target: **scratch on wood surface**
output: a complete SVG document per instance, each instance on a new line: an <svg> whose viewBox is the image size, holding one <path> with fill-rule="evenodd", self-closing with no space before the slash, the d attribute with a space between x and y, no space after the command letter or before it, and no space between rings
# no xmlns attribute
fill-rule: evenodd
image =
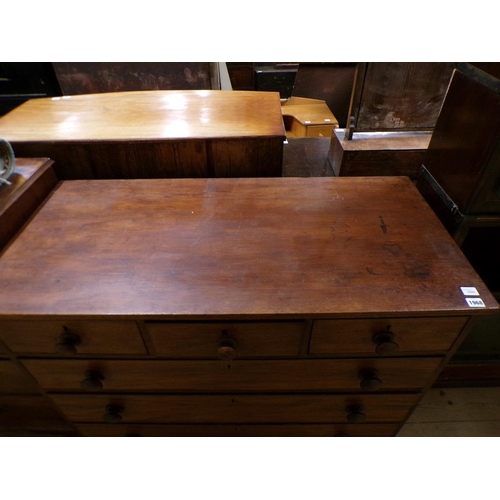
<svg viewBox="0 0 500 500"><path fill-rule="evenodd" d="M380 226L383 232L383 233L387 233L387 226L384 221L382 217L383 216L379 216L380 222Z"/></svg>

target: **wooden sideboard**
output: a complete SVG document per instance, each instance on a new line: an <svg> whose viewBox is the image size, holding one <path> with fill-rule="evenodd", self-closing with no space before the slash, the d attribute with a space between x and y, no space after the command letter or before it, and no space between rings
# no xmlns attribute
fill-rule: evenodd
<svg viewBox="0 0 500 500"><path fill-rule="evenodd" d="M67 96L29 100L0 119L0 135L10 142L17 157L48 157L54 160L57 175L61 180L78 179L162 178L167 177L254 177L281 176L285 135L279 94L275 92L188 90L184 91L149 91L121 92Z"/></svg>
<svg viewBox="0 0 500 500"><path fill-rule="evenodd" d="M3 404L5 411L25 387L47 403L81 436L168 435L281 436L395 436L477 318L499 310L496 302L408 177L332 178L82 180L61 182L46 203L0 259L0 338L5 346L3 367L16 369L25 380L10 388Z"/></svg>

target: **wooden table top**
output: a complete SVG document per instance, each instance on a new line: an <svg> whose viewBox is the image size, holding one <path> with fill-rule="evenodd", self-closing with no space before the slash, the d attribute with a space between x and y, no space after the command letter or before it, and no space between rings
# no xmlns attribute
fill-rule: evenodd
<svg viewBox="0 0 500 500"><path fill-rule="evenodd" d="M285 136L279 93L275 92L200 90L187 91L141 91L92 94L35 99L26 102L0 118L0 135L10 142L73 141L77 142L110 140L123 141L138 140L231 138L273 136Z"/></svg>
<svg viewBox="0 0 500 500"><path fill-rule="evenodd" d="M233 317L241 319L262 318L393 315L448 314L481 314L499 306L409 179L402 177L351 178L183 179L62 181L46 204L0 259L0 317L87 315L157 318L170 314L169 319ZM486 308L469 308L460 287L476 287Z"/></svg>

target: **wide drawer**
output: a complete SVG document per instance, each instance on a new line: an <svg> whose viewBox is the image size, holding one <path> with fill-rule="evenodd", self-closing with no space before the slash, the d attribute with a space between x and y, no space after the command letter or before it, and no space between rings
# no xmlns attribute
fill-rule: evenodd
<svg viewBox="0 0 500 500"><path fill-rule="evenodd" d="M237 360L230 363L218 361L113 360L50 360L32 359L22 360L25 366L47 391L80 391L97 389L107 391L201 391L205 392L242 391L318 391L403 390L418 389L427 386L442 361L440 358L416 358L412 359L394 358L376 358L372 359L314 359L292 360Z"/></svg>
<svg viewBox="0 0 500 500"><path fill-rule="evenodd" d="M323 354L340 355L353 354L380 355L385 356L390 355L407 354L412 352L425 353L443 353L448 351L467 321L468 317L443 317L439 318L385 318L363 319L333 320L314 320L309 349L309 354Z"/></svg>
<svg viewBox="0 0 500 500"><path fill-rule="evenodd" d="M158 425L138 424L82 424L77 427L80 435L87 437L233 437L365 437L387 437L394 436L399 428L399 424L270 424L250 425L240 424L236 425L224 424L162 424Z"/></svg>
<svg viewBox="0 0 500 500"><path fill-rule="evenodd" d="M146 327L157 355L175 358L206 358L235 357L239 358L250 357L296 357L299 353L301 337L304 327L304 322L206 322L202 323L190 322L147 322Z"/></svg>
<svg viewBox="0 0 500 500"><path fill-rule="evenodd" d="M54 402L70 421L84 423L102 422L115 423L160 423L183 424L206 423L228 424L243 423L357 423L396 423L404 420L418 400L419 395L405 394L389 395L203 395L77 395L50 395Z"/></svg>
<svg viewBox="0 0 500 500"><path fill-rule="evenodd" d="M121 355L146 354L147 351L136 323L131 321L1 321L0 326L0 337L13 352L19 354L61 354L65 355L80 354L87 355L96 354L112 354Z"/></svg>

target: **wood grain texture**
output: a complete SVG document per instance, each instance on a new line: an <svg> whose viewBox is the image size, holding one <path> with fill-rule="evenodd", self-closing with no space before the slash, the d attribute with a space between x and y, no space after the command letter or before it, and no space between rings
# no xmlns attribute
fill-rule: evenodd
<svg viewBox="0 0 500 500"><path fill-rule="evenodd" d="M46 158L35 158L31 159L21 158L16 158L15 172L8 178L12 185L0 185L0 252L7 245L54 188L58 182L57 178L53 169L53 162Z"/></svg>
<svg viewBox="0 0 500 500"><path fill-rule="evenodd" d="M407 176L414 180L418 178L419 174L431 136L431 132L393 132L383 133L379 132L355 133L351 141L344 138L345 129L336 129L332 135L328 158L330 165L337 176L349 176L402 175Z"/></svg>
<svg viewBox="0 0 500 500"><path fill-rule="evenodd" d="M0 337L13 353L20 354L45 354L58 355L57 345L61 340L61 335L67 333L78 336L79 342L75 347L76 354L88 355L92 354L123 355L134 355L148 354L136 323L121 321L70 321L37 322L27 321L1 322Z"/></svg>
<svg viewBox="0 0 500 500"><path fill-rule="evenodd" d="M239 322L221 322L200 323L186 322L150 322L145 325L157 355L172 358L204 358L215 359L219 340L223 334L237 342L235 349L237 358L254 357L298 357L301 339L305 325L304 322Z"/></svg>
<svg viewBox="0 0 500 500"><path fill-rule="evenodd" d="M374 436L383 437L393 436L397 430L397 426L393 424L311 424L307 425L293 424L284 425L276 424L244 425L210 424L180 425L171 424L155 425L126 424L120 425L96 424L83 424L78 426L78 431L82 436L91 437L129 437L133 436L140 437L248 437L335 437L339 436L368 437Z"/></svg>
<svg viewBox="0 0 500 500"><path fill-rule="evenodd" d="M394 423L404 420L419 396L410 394L390 395L246 395L235 394L217 396L211 395L90 395L55 394L49 397L71 421L83 423L103 423L103 417L107 405L114 404L123 406L123 423L182 423L186 424L199 423L325 423L347 423L346 407L352 405L362 405L366 416L366 423Z"/></svg>
<svg viewBox="0 0 500 500"><path fill-rule="evenodd" d="M126 391L130 392L147 391L163 392L168 391L213 392L244 391L285 391L289 392L314 391L338 391L363 392L360 386L361 379L359 375L363 370L376 369L384 390L415 390L427 386L441 363L442 358L426 358L406 359L395 358L391 359L293 360L275 360L271 363L266 360L237 360L230 362L213 361L115 360L49 360L27 359L21 362L45 389L51 391L70 391L85 392L80 384L87 370L99 371L104 377L102 382L104 391Z"/></svg>
<svg viewBox="0 0 500 500"><path fill-rule="evenodd" d="M316 178L99 181L76 181L63 183L1 259L0 317L78 315L135 317L155 319L207 319L219 317L249 319L320 316L374 316L452 313L462 315L483 314L499 306L408 178ZM475 286L487 307L469 308L459 287Z"/></svg>
<svg viewBox="0 0 500 500"><path fill-rule="evenodd" d="M41 142L46 141L69 142L158 140L163 139L216 139L222 137L240 138L250 136L284 136L280 102L277 92L226 91L153 91L117 92L37 99L28 101L0 119L0 135L10 142Z"/></svg>
<svg viewBox="0 0 500 500"><path fill-rule="evenodd" d="M466 321L463 317L455 318L423 318L359 320L318 320L314 322L309 349L309 354L356 354L361 355L374 354L377 344L373 341L374 335L387 332L391 332L398 347L397 355L407 354L413 352L443 353L449 350Z"/></svg>
<svg viewBox="0 0 500 500"><path fill-rule="evenodd" d="M29 101L0 119L0 135L10 141L17 156L47 156L55 161L57 174L60 179L83 179L189 177L226 177L281 176L285 133L278 92L204 91L156 91L118 92L70 96Z"/></svg>
<svg viewBox="0 0 500 500"><path fill-rule="evenodd" d="M360 130L389 129L431 128L435 125L455 64L447 62L389 62L367 63L366 73L362 82L362 93L355 127Z"/></svg>

